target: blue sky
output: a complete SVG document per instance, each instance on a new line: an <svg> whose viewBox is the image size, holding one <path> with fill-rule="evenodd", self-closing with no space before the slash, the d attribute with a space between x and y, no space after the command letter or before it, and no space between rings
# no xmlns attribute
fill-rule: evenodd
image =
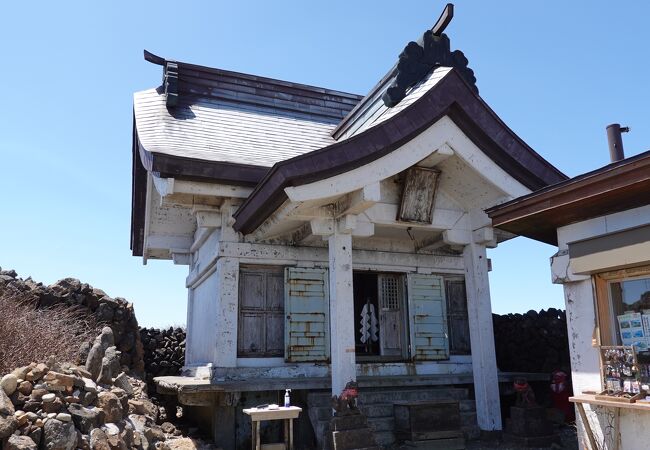
<svg viewBox="0 0 650 450"><path fill-rule="evenodd" d="M415 40L434 23L445 3L438 1L331 1L167 2L5 2L0 19L0 83L2 107L0 115L0 265L48 284L70 275L134 302L141 325L185 324L185 266L153 261L146 266L129 251L131 172L132 92L158 86L162 69L143 61L143 48L167 58L365 94L387 70L408 41ZM650 148L647 30L650 3L626 2L617 8L605 1L496 1L484 2L456 1L456 16L447 30L453 48L463 50L476 74L481 96L520 137L570 177L599 167L609 162L604 126L615 121L631 127L632 132L624 136L627 156ZM490 252L494 269L491 274L493 310L500 313L563 306L562 288L551 285L548 261L555 248L518 237Z"/></svg>

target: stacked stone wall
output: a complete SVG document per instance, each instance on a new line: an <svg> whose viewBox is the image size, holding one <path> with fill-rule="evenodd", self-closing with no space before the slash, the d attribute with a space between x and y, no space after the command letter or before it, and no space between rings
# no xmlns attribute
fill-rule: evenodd
<svg viewBox="0 0 650 450"><path fill-rule="evenodd" d="M566 316L565 311L553 308L538 311L531 310L524 314L493 315L493 319L497 364L500 370L506 372L525 372L550 373L558 369L570 374L570 362Z"/></svg>
<svg viewBox="0 0 650 450"><path fill-rule="evenodd" d="M143 349L140 339L139 327L132 303L120 297L112 298L102 290L73 278L65 278L49 286L31 279L21 279L14 270L0 270L0 295L13 295L40 308L44 308L62 305L67 305L82 313L86 313L99 323L109 326L113 331L116 349L121 352L120 365L128 367L137 374L142 375L144 371ZM92 343L88 342L80 352L80 361L84 361Z"/></svg>

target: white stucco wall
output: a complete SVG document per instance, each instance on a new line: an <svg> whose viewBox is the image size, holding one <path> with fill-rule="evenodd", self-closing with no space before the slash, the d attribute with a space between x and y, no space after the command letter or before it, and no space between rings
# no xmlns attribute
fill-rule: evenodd
<svg viewBox="0 0 650 450"><path fill-rule="evenodd" d="M225 233L217 228L194 253L187 282L190 293L188 313L187 368L212 363L215 376L235 376L236 372L248 373L254 368L258 376L289 377L296 375L325 376L329 374L328 367L313 363L286 363L283 358L237 358L237 337L238 273L240 264L255 264L287 266L313 266L328 267L328 248L234 242L226 237L233 236L231 229ZM358 270L372 270L405 273L436 273L461 275L466 273L462 256L434 256L381 251L353 250L353 269ZM417 363L357 364L357 375L395 375L418 374L424 375L439 374L467 375L472 373L471 356L453 356L447 361Z"/></svg>
<svg viewBox="0 0 650 450"><path fill-rule="evenodd" d="M197 277L188 286L188 313L186 347L186 366L193 366L205 365L214 362L215 356L217 326L216 315L218 278L214 267L210 267L210 249L216 248L219 237L218 229L213 231L192 256L191 269L205 268L201 277Z"/></svg>

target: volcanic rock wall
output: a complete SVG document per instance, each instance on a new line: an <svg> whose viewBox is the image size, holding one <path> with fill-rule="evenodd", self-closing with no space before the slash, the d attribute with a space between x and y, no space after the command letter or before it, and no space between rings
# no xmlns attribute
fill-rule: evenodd
<svg viewBox="0 0 650 450"><path fill-rule="evenodd" d="M570 364L566 317L565 312L554 308L537 312L532 310L524 314L493 315L493 319L497 364L498 368L502 371L511 372L527 372L550 373L559 368L570 374Z"/></svg>
<svg viewBox="0 0 650 450"><path fill-rule="evenodd" d="M24 280L18 277L14 270L0 270L0 292L7 291L14 291L22 293L21 298L25 298L40 308L64 304L86 313L93 317L97 322L108 325L114 333L116 348L121 352L120 365L130 367L135 373L142 374L144 369L143 353L138 324L132 304L120 297L112 298L103 291L73 278L66 278L58 281L50 286L46 286L29 278ZM85 360L92 343L89 342L81 351L80 360Z"/></svg>
<svg viewBox="0 0 650 450"><path fill-rule="evenodd" d="M144 358L145 368L147 375L147 382L151 383L154 377L173 375L179 375L184 364L185 354L185 344L186 334L184 329L171 327L163 330L152 328L140 328L140 337L145 351Z"/></svg>

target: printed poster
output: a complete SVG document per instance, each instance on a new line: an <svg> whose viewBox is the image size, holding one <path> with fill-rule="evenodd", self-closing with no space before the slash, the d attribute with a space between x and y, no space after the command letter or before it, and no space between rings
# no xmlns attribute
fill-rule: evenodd
<svg viewBox="0 0 650 450"><path fill-rule="evenodd" d="M646 334L644 331L644 327L641 313L628 313L617 316L621 338L622 345L627 346L635 346L643 348L647 348Z"/></svg>

